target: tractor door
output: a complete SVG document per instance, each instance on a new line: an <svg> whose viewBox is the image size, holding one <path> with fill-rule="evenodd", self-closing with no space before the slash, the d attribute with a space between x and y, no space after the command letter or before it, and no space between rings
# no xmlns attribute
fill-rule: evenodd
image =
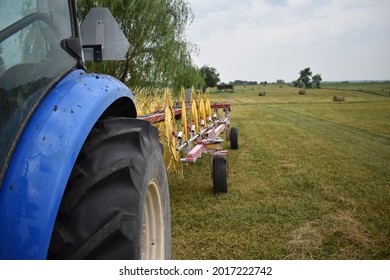
<svg viewBox="0 0 390 280"><path fill-rule="evenodd" d="M0 0L1 5L0 14L0 119L0 186L16 143L33 111L48 90L65 74L76 65L76 59L72 56L62 47L64 40L73 36L71 20L71 11L68 1L62 0Z"/></svg>

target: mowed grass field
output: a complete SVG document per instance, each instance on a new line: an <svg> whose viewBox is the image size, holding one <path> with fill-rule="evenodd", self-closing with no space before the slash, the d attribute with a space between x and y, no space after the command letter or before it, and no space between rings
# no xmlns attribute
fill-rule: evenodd
<svg viewBox="0 0 390 280"><path fill-rule="evenodd" d="M229 190L227 194L217 195L213 193L209 159L207 155L195 163L184 166L184 177L173 174L169 175L171 198L173 249L173 259L390 259L390 97L385 94L375 94L355 89L307 89L305 95L298 95L298 89L286 86L260 86L236 87L234 92L210 92L211 101L227 102L232 104L231 124L239 129L239 150L229 150ZM346 102L332 102L333 95L343 95ZM258 96L258 91L265 91L267 96ZM227 141L226 148L231 147Z"/></svg>

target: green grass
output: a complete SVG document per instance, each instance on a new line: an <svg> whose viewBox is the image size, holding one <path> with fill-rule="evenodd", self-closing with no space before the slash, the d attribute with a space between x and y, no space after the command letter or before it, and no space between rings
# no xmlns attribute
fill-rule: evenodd
<svg viewBox="0 0 390 280"><path fill-rule="evenodd" d="M348 82L338 83L324 83L322 84L322 88L331 89L346 90L351 91L356 91L374 94L385 96L390 96L390 81L385 81L387 82L377 82L355 83Z"/></svg>
<svg viewBox="0 0 390 280"><path fill-rule="evenodd" d="M239 150L229 150L229 193L222 195L213 195L209 159L207 155L195 163L184 167L184 178L174 174L169 175L171 197L173 250L173 259L390 259L390 97L369 93L355 90L307 89L305 95L299 95L296 88L266 85L244 88L236 87L233 93L221 93L211 92L211 100L232 103L231 124L239 128ZM332 102L333 95L344 95L346 102ZM265 91L267 96L259 97L258 91Z"/></svg>

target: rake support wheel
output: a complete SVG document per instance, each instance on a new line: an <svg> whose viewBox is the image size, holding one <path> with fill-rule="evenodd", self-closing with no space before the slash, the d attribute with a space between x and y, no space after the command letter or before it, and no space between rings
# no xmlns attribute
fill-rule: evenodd
<svg viewBox="0 0 390 280"><path fill-rule="evenodd" d="M227 160L224 156L220 155L215 155L213 159L213 181L214 193L227 193L228 189L227 182Z"/></svg>
<svg viewBox="0 0 390 280"><path fill-rule="evenodd" d="M239 145L238 147L238 128L234 127L232 127L230 133L230 138L231 148L234 149L238 149Z"/></svg>

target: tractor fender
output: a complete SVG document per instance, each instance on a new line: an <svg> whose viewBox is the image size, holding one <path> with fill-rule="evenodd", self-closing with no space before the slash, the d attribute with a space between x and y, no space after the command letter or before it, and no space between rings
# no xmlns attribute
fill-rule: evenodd
<svg viewBox="0 0 390 280"><path fill-rule="evenodd" d="M63 78L55 87L51 89L33 114L18 142L4 179L0 192L0 259L45 259L49 248L51 236L56 217L65 188L76 159L89 133L96 122L105 112L110 111L113 103L121 103L121 109L116 113L132 117L137 117L132 93L124 84L112 77L105 75L89 74L82 70L75 70Z"/></svg>

